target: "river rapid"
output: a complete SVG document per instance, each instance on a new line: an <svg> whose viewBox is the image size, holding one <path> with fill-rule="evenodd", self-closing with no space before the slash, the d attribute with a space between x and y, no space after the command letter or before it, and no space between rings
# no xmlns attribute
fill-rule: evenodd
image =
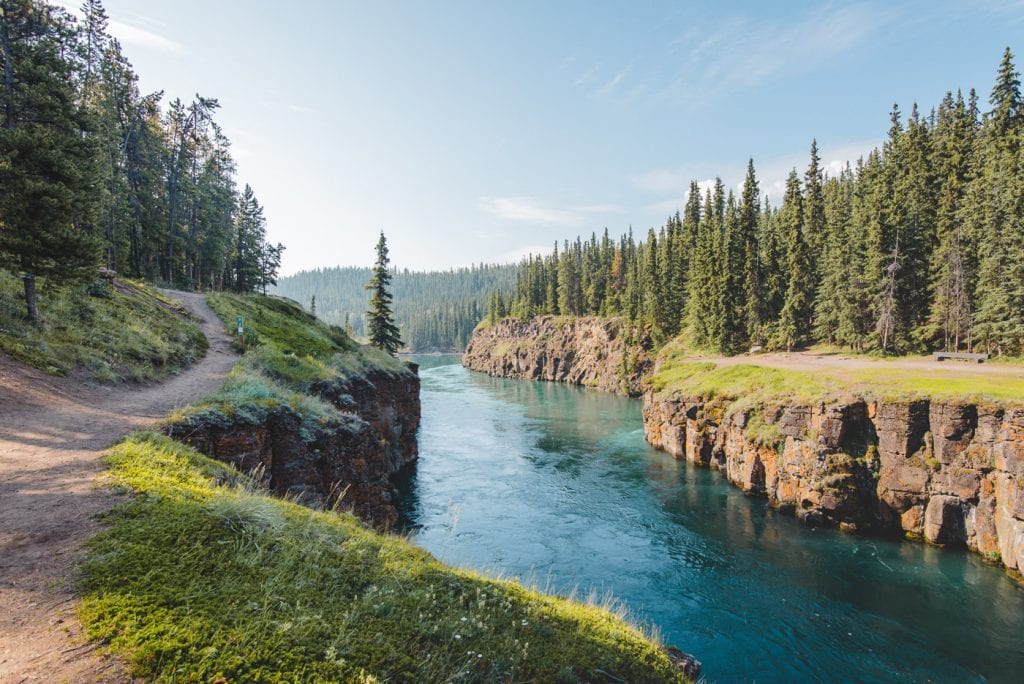
<svg viewBox="0 0 1024 684"><path fill-rule="evenodd" d="M463 369L457 356L413 357L422 367L420 459L402 482L403 518L413 540L447 563L529 580L554 593L610 593L627 605L636 620L655 626L665 640L702 660L707 681L814 681L907 682L1024 681L1024 587L976 555L910 543L808 528L731 486L721 474L681 462L648 446L643 437L640 401L559 384L493 378Z"/></svg>

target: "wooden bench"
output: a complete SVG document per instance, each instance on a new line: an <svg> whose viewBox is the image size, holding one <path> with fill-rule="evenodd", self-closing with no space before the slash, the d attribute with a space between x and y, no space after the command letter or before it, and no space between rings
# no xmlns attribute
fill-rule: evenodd
<svg viewBox="0 0 1024 684"><path fill-rule="evenodd" d="M933 352L932 356L934 360L940 362L946 359L954 359L970 361L974 361L978 363L982 363L989 358L989 354L981 353L947 352Z"/></svg>

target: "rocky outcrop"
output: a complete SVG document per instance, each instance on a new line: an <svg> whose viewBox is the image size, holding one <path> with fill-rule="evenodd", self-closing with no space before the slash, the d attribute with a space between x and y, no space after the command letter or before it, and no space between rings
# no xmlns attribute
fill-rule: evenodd
<svg viewBox="0 0 1024 684"><path fill-rule="evenodd" d="M333 405L340 412L325 420L311 420L287 405L281 404L267 410L228 416L216 411L201 412L167 426L166 431L174 438L186 442L207 456L233 464L242 472L255 474L275 493L314 507L338 507L352 512L379 528L388 528L397 521L397 496L391 477L418 456L416 435L420 420L419 381L416 365L407 363L407 369L398 373L378 368L312 385L311 392Z"/></svg>
<svg viewBox="0 0 1024 684"><path fill-rule="evenodd" d="M525 321L506 319L474 332L463 356L463 365L470 369L501 377L564 382L636 396L642 393L642 380L653 367L650 336L618 319L541 316Z"/></svg>
<svg viewBox="0 0 1024 684"><path fill-rule="evenodd" d="M675 396L652 392L645 394L644 427L648 442L680 459L722 470L730 482L811 524L898 532L939 545L962 546L1002 562L1011 570L1024 571L1024 407L929 401L879 401L859 400L803 406L737 407L725 400Z"/></svg>

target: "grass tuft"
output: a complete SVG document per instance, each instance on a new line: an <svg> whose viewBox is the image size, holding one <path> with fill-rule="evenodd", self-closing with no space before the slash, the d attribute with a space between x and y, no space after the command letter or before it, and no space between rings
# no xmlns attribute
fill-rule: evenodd
<svg viewBox="0 0 1024 684"><path fill-rule="evenodd" d="M161 681L549 681L564 680L664 682L683 681L659 647L640 630L607 610L541 594L518 584L444 566L426 552L397 537L373 533L349 515L319 512L261 494L245 476L165 437L141 432L114 446L107 457L111 484L136 495L108 514L109 529L91 541L82 572L81 617L90 638L103 640L127 659L135 676Z"/></svg>

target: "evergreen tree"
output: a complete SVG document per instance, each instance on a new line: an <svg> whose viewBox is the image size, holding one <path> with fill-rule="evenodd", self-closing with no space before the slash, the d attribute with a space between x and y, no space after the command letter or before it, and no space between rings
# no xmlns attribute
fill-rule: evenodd
<svg viewBox="0 0 1024 684"><path fill-rule="evenodd" d="M5 119L0 132L0 247L0 264L22 273L28 318L39 323L36 287L37 276L50 277L60 282L88 277L97 264L100 244L94 232L98 199L91 181L97 166L97 145L74 88L77 66L67 56L74 54L74 34L70 20L61 11L30 0L1 0L0 9L0 59L2 63L3 80L0 97Z"/></svg>
<svg viewBox="0 0 1024 684"><path fill-rule="evenodd" d="M780 315L776 344L788 351L805 342L809 333L812 307L812 282L810 259L810 248L805 230L809 225L804 214L804 200L801 191L799 178L794 168L787 179L785 194L780 212L780 227L786 239L787 288L784 302Z"/></svg>
<svg viewBox="0 0 1024 684"><path fill-rule="evenodd" d="M731 269L741 269L742 277L738 285L743 296L739 304L744 320L744 341L758 340L766 320L765 294L762 284L762 268L760 251L757 240L760 206L760 193L752 158L750 158L742 191L735 238L736 260Z"/></svg>
<svg viewBox="0 0 1024 684"><path fill-rule="evenodd" d="M393 300L390 291L391 276L386 238L381 231L376 247L377 258L371 278L366 287L371 293L367 315L369 343L394 356L403 343L398 329L394 322L392 307Z"/></svg>

